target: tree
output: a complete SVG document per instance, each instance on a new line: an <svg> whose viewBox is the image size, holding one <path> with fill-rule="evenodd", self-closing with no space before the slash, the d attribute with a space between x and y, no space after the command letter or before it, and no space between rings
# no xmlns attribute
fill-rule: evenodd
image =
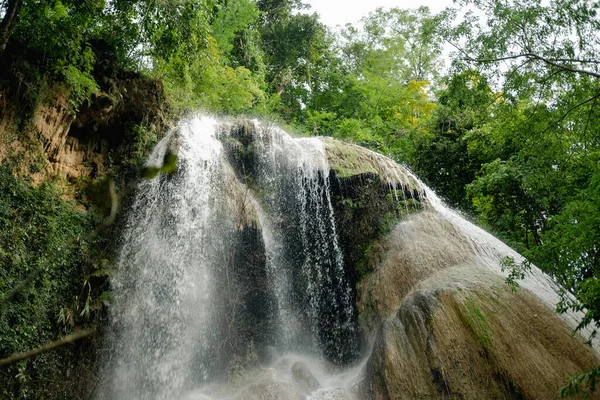
<svg viewBox="0 0 600 400"><path fill-rule="evenodd" d="M22 0L6 0L1 3L4 9L4 15L0 24L0 58L4 51L8 42L9 38L16 23L19 12L22 4Z"/></svg>
<svg viewBox="0 0 600 400"><path fill-rule="evenodd" d="M600 25L597 14L598 6L584 1L558 2L544 7L536 0L515 4L498 1L465 3L479 7L487 17L484 27L471 13L453 30L451 38L465 42L457 55L456 68L466 65L476 66L483 76L501 76L491 81L502 86L495 104L490 103L493 116L482 127L466 137L470 154L494 163L484 167L470 189L470 196L479 214L496 229L500 220L514 220L508 214L527 218L529 222L499 229L506 232L511 231L513 240L523 243L525 248L540 246L536 251L542 267L559 275L572 274L572 268L555 269L557 265L567 266L559 260L562 256L542 257L540 251L550 251L542 237L558 227L556 221L549 225L550 220L565 211L578 196L578 192L592 190L595 166L598 159L600 132L597 127L596 99L600 93L600 81L597 76L600 57L594 44L589 42L587 35L597 31ZM500 184L497 174L501 171L511 172L512 181L518 184L520 194L513 193L513 198L520 198L521 205L501 206L495 202L501 194L506 195L509 189L496 187L496 194L490 193L492 182ZM571 289L576 290L576 281L567 280Z"/></svg>
<svg viewBox="0 0 600 400"><path fill-rule="evenodd" d="M599 4L583 0L562 0L546 4L536 0L516 2L474 0L461 2L462 6L474 6L486 16L482 22L473 11L447 31L449 40L457 50L454 66L457 70L473 68L486 77L498 95L487 120L465 137L469 154L486 160L468 189L467 195L480 219L507 238L532 261L555 277L577 300L573 302L566 295L558 309L587 310L577 330L592 323L597 329L600 321L600 306L598 241L598 164L600 160L600 113L597 106L600 89ZM562 395L576 394L584 387L594 390L598 367L575 379L562 391Z"/></svg>
<svg viewBox="0 0 600 400"><path fill-rule="evenodd" d="M420 176L429 184L450 204L465 210L471 210L471 203L466 194L466 185L472 182L485 161L491 160L489 155L469 152L469 137L482 128L490 116L492 106L496 97L489 85L487 79L475 70L468 69L442 80L443 88L436 93L437 105L428 127L428 134L419 136L415 141L415 151L410 164Z"/></svg>
<svg viewBox="0 0 600 400"><path fill-rule="evenodd" d="M307 104L314 83L316 71L326 58L330 50L327 29L318 19L316 14L310 15L292 12L300 3L283 1L265 2L260 1L259 5L262 15L262 24L261 28L262 47L265 57L267 91L280 102L277 111L284 115L288 120L296 119L302 112L302 107Z"/></svg>
<svg viewBox="0 0 600 400"><path fill-rule="evenodd" d="M342 34L343 44L341 51L348 65L353 66L356 73L360 73L377 56L384 56L381 62L385 64L388 71L396 79L405 83L412 81L431 81L436 78L443 62L441 58L442 41L437 28L441 21L442 15L432 15L427 7L421 7L414 10L408 10L396 8L387 9L379 8L368 16L362 19L362 30L357 30L348 24Z"/></svg>
<svg viewBox="0 0 600 400"><path fill-rule="evenodd" d="M314 133L344 137L393 157L399 161L407 161L412 151L413 135L424 134L424 123L431 114L434 106L427 92L429 82L421 79L434 77L432 63L439 59L440 50L436 43L436 31L429 29L436 17L432 17L426 7L415 11L408 11L397 9L386 10L380 9L363 19L361 29L347 25L332 44L333 50L325 54L315 66L312 83L303 103L307 108L300 116L300 122Z"/></svg>

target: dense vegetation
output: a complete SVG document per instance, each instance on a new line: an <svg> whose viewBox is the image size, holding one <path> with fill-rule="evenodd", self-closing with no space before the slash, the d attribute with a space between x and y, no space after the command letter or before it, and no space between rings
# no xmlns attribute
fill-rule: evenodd
<svg viewBox="0 0 600 400"><path fill-rule="evenodd" d="M4 162L0 169L0 290L3 295L0 301L0 347L3 356L26 351L55 340L57 333L68 333L76 326L80 328L92 326L100 317L101 302L108 300L108 292L98 292L108 289L105 279L89 276L89 264L102 259L102 254L97 252L106 241L97 235L90 235L90 231L95 226L94 215L77 209L73 203L62 200L60 191L56 185L46 183L38 187L33 187L27 182L18 180L12 173L10 164ZM21 362L10 368L3 368L0 372L0 395L4 398L26 398L84 396L87 389L84 383L93 373L93 360L82 348L75 348L68 352L58 351L46 353L30 362ZM19 286L29 277L36 277L18 290ZM65 377L65 370L71 370L71 376Z"/></svg>
<svg viewBox="0 0 600 400"><path fill-rule="evenodd" d="M580 325L600 325L600 136L600 28L599 5L586 0L559 0L549 3L533 0L515 2L469 0L459 2L459 8L433 16L427 8L378 10L363 19L360 26L332 30L323 25L316 14L308 14L299 0L3 0L0 30L0 86L24 122L49 89L62 86L69 95L69 106L74 114L108 92L114 97L114 80L127 75L162 81L174 114L190 109L204 109L214 113L262 115L312 135L329 135L357 142L407 164L448 202L487 227L560 282L577 299L559 304L559 310L587 308L587 315ZM84 232L93 229L99 222L64 202L51 184L35 188L3 166L0 172L0 293L6 295L11 287L40 267L49 271L0 309L0 358L47 342L61 333L86 324L86 286L95 270L92 254L99 248ZM34 379L52 379L50 371L57 361L50 357L39 361L24 361L2 372L4 396L39 396L44 387ZM573 394L595 380L598 370L591 371L566 388L564 394ZM444 69L443 46L454 50ZM506 261L506 266L518 272L528 267ZM138 134L148 132L145 126L136 126ZM103 291L95 287L95 302ZM151 138L136 139L147 146Z"/></svg>

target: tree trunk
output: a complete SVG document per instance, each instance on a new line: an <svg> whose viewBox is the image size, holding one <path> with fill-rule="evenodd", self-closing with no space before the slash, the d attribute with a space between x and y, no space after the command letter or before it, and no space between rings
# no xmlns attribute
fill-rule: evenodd
<svg viewBox="0 0 600 400"><path fill-rule="evenodd" d="M18 14L22 4L22 0L8 0L8 5L6 11L2 20L0 23L0 57L1 57L5 49L12 31L16 23Z"/></svg>

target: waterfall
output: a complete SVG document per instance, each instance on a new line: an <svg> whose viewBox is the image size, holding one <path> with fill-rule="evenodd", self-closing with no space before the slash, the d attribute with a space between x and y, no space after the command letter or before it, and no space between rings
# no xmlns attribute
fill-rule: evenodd
<svg viewBox="0 0 600 400"><path fill-rule="evenodd" d="M110 342L114 344L106 369L107 381L106 398L171 398L179 396L209 381L226 379L226 373L245 366L232 364L232 360L256 357L266 360L291 352L318 359L324 357L335 365L357 357L359 343L351 286L345 275L343 255L339 247L329 185L329 172L322 143L315 139L293 139L278 129L254 122L252 183L244 170L229 160L223 143L229 148L235 138L232 127L207 117L198 117L184 122L158 144L148 161L148 166L159 166L167 152L175 151L178 156L178 172L140 182L124 231L117 269L111 281L114 291Z"/></svg>
<svg viewBox="0 0 600 400"><path fill-rule="evenodd" d="M505 276L499 261L508 256L519 262L522 258L500 241L444 206L435 194L406 169L378 153L326 138L293 138L279 128L258 121L226 122L203 116L183 121L156 146L146 165L160 167L166 153L178 154L177 172L140 182L123 230L118 263L111 279L114 297L98 399L260 399L264 398L333 399L357 399L365 397L364 380L381 381L375 366L391 354L418 354L419 348L409 351L406 346L385 353L386 345L367 335L382 337L404 326L399 316L404 299L422 289L458 287L466 293ZM521 285L553 309L558 299L556 284L534 266ZM355 269L365 253L375 259L368 277L361 277ZM562 317L572 328L581 316L567 313ZM425 321L432 316L423 314L414 320ZM373 353L367 341L375 342ZM365 231L351 232L349 226ZM361 242L360 235L371 235Z"/></svg>
<svg viewBox="0 0 600 400"><path fill-rule="evenodd" d="M343 254L340 249L331 197L329 170L322 141L307 138L293 139L286 133L276 127L264 126L255 120L252 129L251 144L254 156L250 163L253 167L254 185L265 194L262 199L263 206L272 217L268 223L266 215L262 221L263 233L270 238L265 240L270 274L276 291L281 345L288 349L306 350L311 347L314 353L324 352L334 361L338 363L355 356L356 334L354 309L350 284L345 277Z"/></svg>
<svg viewBox="0 0 600 400"><path fill-rule="evenodd" d="M117 269L112 279L115 306L112 315L116 343L113 392L107 397L124 398L152 396L158 398L166 398L186 387L188 381L198 378L205 379L209 366L203 361L210 353L216 339L212 329L215 310L214 298L216 289L214 271L227 252L218 242L229 240L232 228L228 220L220 217L214 199L223 194L221 183L223 179L222 146L214 137L216 121L204 119L181 124L178 140L179 174L141 182L125 231ZM171 142L168 136L158 145L148 161L148 165L160 165Z"/></svg>

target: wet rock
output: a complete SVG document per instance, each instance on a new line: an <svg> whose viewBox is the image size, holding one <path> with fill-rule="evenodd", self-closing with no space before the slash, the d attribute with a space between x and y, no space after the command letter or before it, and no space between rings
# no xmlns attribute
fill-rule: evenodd
<svg viewBox="0 0 600 400"><path fill-rule="evenodd" d="M307 367L306 364L300 361L298 361L293 364L291 369L294 380L302 386L309 392L319 389L321 386L317 380Z"/></svg>

